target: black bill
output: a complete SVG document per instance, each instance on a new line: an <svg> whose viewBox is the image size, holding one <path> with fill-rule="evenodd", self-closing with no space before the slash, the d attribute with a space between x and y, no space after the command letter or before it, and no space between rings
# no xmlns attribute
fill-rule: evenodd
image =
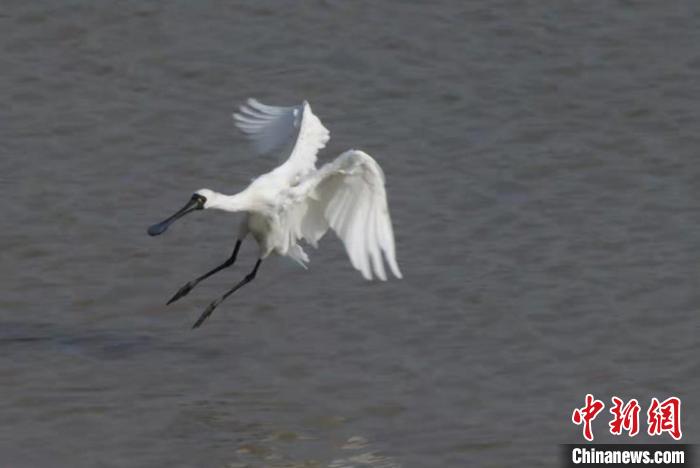
<svg viewBox="0 0 700 468"><path fill-rule="evenodd" d="M178 219L186 214L196 210L203 209L206 199L206 198L198 194L194 194L188 203L184 207L168 218L161 222L150 226L147 231L150 236L156 236L161 234L166 231L171 224Z"/></svg>

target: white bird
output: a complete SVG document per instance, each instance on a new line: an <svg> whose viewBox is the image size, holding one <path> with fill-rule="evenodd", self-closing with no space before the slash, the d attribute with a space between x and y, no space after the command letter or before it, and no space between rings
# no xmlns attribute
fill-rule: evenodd
<svg viewBox="0 0 700 468"><path fill-rule="evenodd" d="M329 141L329 133L306 101L295 107L278 107L265 105L252 98L233 115L236 126L249 137L258 153L265 154L281 147L287 148L285 161L275 169L254 179L246 189L234 195L227 195L207 189L197 190L186 205L172 216L148 229L148 235L161 235L175 220L192 211L206 209L245 213L232 255L221 265L186 284L169 300L169 304L188 294L199 282L234 263L243 239L250 233L259 245L259 257L252 271L230 290L209 305L192 327L198 328L219 304L235 291L254 279L262 260L272 253L292 258L306 268L308 257L299 243L301 239L314 247L330 227L343 242L352 264L367 279L378 278L386 281L385 260L394 276L402 278L396 259L393 230L387 203L384 174L376 161L370 155L358 150L346 151L330 162L316 169L317 152Z"/></svg>

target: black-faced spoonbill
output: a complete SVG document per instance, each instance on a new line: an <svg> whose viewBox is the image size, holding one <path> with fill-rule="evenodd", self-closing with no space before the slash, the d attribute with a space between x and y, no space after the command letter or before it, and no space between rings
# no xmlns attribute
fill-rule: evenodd
<svg viewBox="0 0 700 468"><path fill-rule="evenodd" d="M254 279L263 259L273 252L293 259L304 267L310 259L299 244L301 239L315 247L330 226L344 243L352 264L368 281L374 276L386 281L384 259L395 277L402 278L396 259L393 231L388 208L383 173L377 162L367 154L358 150L348 150L320 168L316 168L317 152L325 146L331 136L305 100L300 106L278 107L265 105L251 98L234 116L235 125L249 137L258 153L265 154L286 144L289 151L286 161L273 170L254 179L246 189L235 195L227 195L206 189L196 191L186 205L172 216L148 228L148 235L161 235L175 220L192 211L210 209L245 213L232 255L224 263L181 287L167 305L186 295L202 280L234 264L243 239L250 233L259 245L259 257L252 271L231 289L210 304L194 324L193 328L199 327L220 303L241 287Z"/></svg>

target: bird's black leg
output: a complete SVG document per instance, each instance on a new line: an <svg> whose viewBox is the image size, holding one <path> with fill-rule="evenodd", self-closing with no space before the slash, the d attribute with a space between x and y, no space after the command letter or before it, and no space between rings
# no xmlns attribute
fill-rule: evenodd
<svg viewBox="0 0 700 468"><path fill-rule="evenodd" d="M186 295L201 281L224 269L233 265L237 257L242 241L237 239L232 255L222 264L201 276L187 283L177 291L177 293L165 304L168 305Z"/></svg>
<svg viewBox="0 0 700 468"><path fill-rule="evenodd" d="M237 284L233 288L227 292L222 296L211 303L194 324L192 328L198 328L211 314L215 308L229 296L237 290L255 278L258 269L260 265L262 260L258 259L253 270L247 275Z"/></svg>

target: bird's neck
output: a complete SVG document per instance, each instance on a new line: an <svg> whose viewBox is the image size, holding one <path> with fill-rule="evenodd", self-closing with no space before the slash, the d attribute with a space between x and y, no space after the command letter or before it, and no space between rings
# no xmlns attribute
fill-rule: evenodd
<svg viewBox="0 0 700 468"><path fill-rule="evenodd" d="M208 208L212 209L216 209L229 212L238 212L252 210L252 205L249 194L245 191L232 195L228 195L220 193L215 193L212 200L209 199Z"/></svg>

